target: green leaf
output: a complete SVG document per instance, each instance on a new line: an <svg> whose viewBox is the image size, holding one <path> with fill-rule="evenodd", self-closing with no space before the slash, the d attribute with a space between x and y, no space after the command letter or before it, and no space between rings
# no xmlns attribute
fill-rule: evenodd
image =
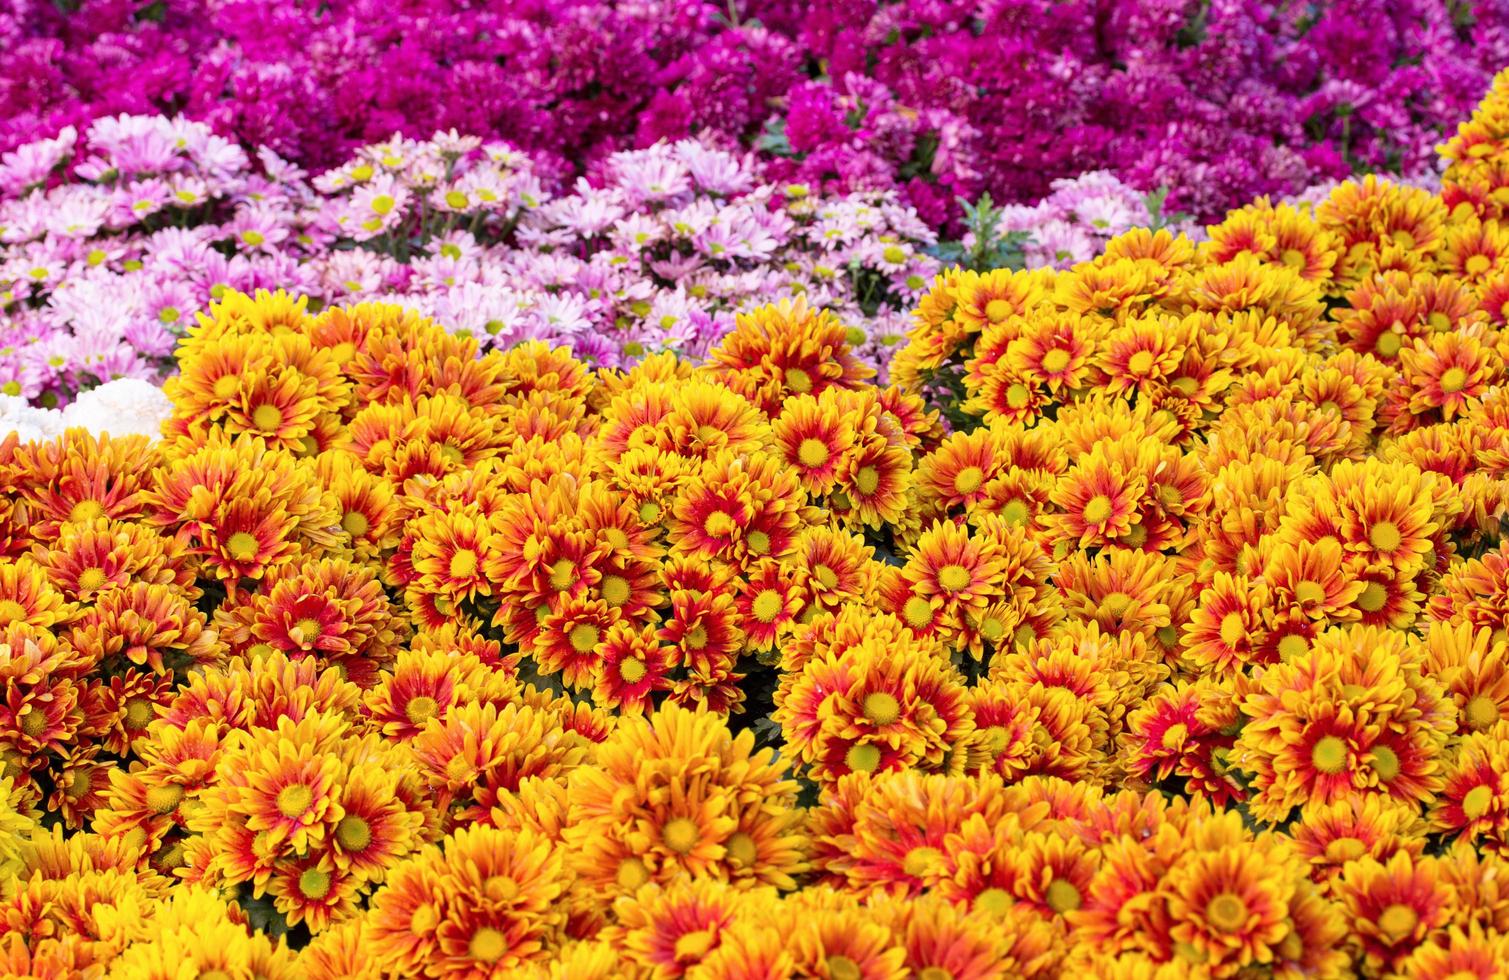
<svg viewBox="0 0 1509 980"><path fill-rule="evenodd" d="M133 20L138 23L149 21L159 23L164 22L167 8L165 0L153 0L155 1L137 10L133 16Z"/></svg>
<svg viewBox="0 0 1509 980"><path fill-rule="evenodd" d="M776 155L790 158L796 156L790 144L786 131L787 124L785 118L776 116L767 120L764 129L756 141L756 148Z"/></svg>

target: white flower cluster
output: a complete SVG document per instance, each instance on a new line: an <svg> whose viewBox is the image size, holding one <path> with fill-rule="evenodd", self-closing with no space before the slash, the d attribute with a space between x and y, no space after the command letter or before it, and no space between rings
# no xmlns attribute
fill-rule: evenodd
<svg viewBox="0 0 1509 980"><path fill-rule="evenodd" d="M172 413L172 403L160 387L146 381L129 377L110 381L81 394L63 410L31 407L23 397L0 394L0 440L15 432L23 442L50 440L73 428L84 428L97 435L104 433L113 436L144 435L155 441L160 437L162 424Z"/></svg>

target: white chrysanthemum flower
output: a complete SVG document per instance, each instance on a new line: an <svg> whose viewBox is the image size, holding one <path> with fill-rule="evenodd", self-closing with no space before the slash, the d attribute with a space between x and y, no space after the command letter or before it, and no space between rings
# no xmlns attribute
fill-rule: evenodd
<svg viewBox="0 0 1509 980"><path fill-rule="evenodd" d="M162 389L144 380L123 378L107 382L82 394L61 413L65 427L84 427L96 434L104 432L114 436L141 434L155 440L160 438L162 424L172 413L172 403Z"/></svg>
<svg viewBox="0 0 1509 980"><path fill-rule="evenodd" d="M49 440L61 434L65 427L62 420L62 413L55 410L32 408L24 397L0 394L0 439L7 438L11 432L17 433L22 442L36 442Z"/></svg>

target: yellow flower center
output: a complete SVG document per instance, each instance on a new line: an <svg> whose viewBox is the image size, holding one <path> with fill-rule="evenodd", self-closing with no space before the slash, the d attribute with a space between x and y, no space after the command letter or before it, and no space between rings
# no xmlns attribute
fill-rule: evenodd
<svg viewBox="0 0 1509 980"><path fill-rule="evenodd" d="M486 963L495 963L502 959L508 948L507 940L503 933L497 929L484 926L474 933L468 945L468 953L475 960Z"/></svg>
<svg viewBox="0 0 1509 980"><path fill-rule="evenodd" d="M709 638L708 632L703 625L697 625L683 635L683 643L688 649L699 650L706 648Z"/></svg>
<svg viewBox="0 0 1509 980"><path fill-rule="evenodd" d="M1410 906L1399 903L1388 905L1378 917L1378 927L1381 934L1391 943L1396 943L1413 933L1419 921L1418 913Z"/></svg>
<svg viewBox="0 0 1509 980"><path fill-rule="evenodd" d="M621 862L617 870L615 878L617 883L621 888L631 891L635 890L650 880L650 873L643 861L636 857L630 857Z"/></svg>
<svg viewBox="0 0 1509 980"><path fill-rule="evenodd" d="M972 580L970 572L961 565L949 564L940 569L938 573L938 581L941 587L951 593L959 592L969 586Z"/></svg>
<svg viewBox="0 0 1509 980"><path fill-rule="evenodd" d="M1471 820L1478 820L1488 813L1493 800L1493 792L1487 785L1478 785L1463 796L1461 807L1464 815Z"/></svg>
<svg viewBox="0 0 1509 980"><path fill-rule="evenodd" d="M641 522L647 525L656 524L659 520L662 512L659 504L653 501L644 501L640 507L638 513Z"/></svg>
<svg viewBox="0 0 1509 980"><path fill-rule="evenodd" d="M1281 254L1280 259L1283 265L1296 270L1302 269L1306 267L1308 263L1305 253L1297 249L1291 248L1284 250Z"/></svg>
<svg viewBox="0 0 1509 980"><path fill-rule="evenodd" d="M1068 351L1058 348L1054 348L1045 353L1041 361L1041 366L1043 371L1050 374L1056 374L1065 370L1071 362L1071 356Z"/></svg>
<svg viewBox="0 0 1509 980"><path fill-rule="evenodd" d="M951 971L946 968L938 966L929 966L920 970L917 974L918 980L955 980L955 976Z"/></svg>
<svg viewBox="0 0 1509 980"><path fill-rule="evenodd" d="M1402 535L1397 525L1389 521L1381 521L1371 527L1368 533L1369 541L1373 547L1384 553L1391 553L1399 548L1402 542Z"/></svg>
<svg viewBox="0 0 1509 980"><path fill-rule="evenodd" d="M902 870L908 875L915 877L920 877L927 873L929 869L939 866L943 856L939 850L930 846L923 845L911 849L904 858L902 864Z"/></svg>
<svg viewBox="0 0 1509 980"><path fill-rule="evenodd" d="M1326 594L1324 587L1319 583L1307 580L1299 582L1295 587L1295 595L1299 602L1305 605L1317 605L1325 602Z"/></svg>
<svg viewBox="0 0 1509 980"><path fill-rule="evenodd" d="M144 729L155 716L154 706L152 702L143 698L134 698L127 702L124 718L124 725L128 730L137 731Z"/></svg>
<svg viewBox="0 0 1509 980"><path fill-rule="evenodd" d="M745 539L749 552L756 555L764 555L770 552L770 538L766 532L755 530L746 534Z"/></svg>
<svg viewBox="0 0 1509 980"><path fill-rule="evenodd" d="M1144 375L1151 371L1155 363L1155 358L1152 352L1145 350L1140 350L1131 355L1127 363L1129 372L1135 375Z"/></svg>
<svg viewBox="0 0 1509 980"><path fill-rule="evenodd" d="M311 900L320 900L327 896L330 890L332 881L330 873L318 869L312 868L304 871L298 879L298 887L304 897Z"/></svg>
<svg viewBox="0 0 1509 980"><path fill-rule="evenodd" d="M831 590L835 589L839 583L839 579L837 573L829 566L825 564L819 564L814 569L814 576L823 587L824 589Z"/></svg>
<svg viewBox="0 0 1509 980"><path fill-rule="evenodd" d="M610 606L617 607L624 605L629 599L631 592L630 583L624 578L617 575L606 575L600 583L600 592L603 598Z"/></svg>
<svg viewBox="0 0 1509 980"><path fill-rule="evenodd" d="M1131 526L1118 540L1126 546L1133 548L1141 548L1147 540L1147 529L1139 523Z"/></svg>
<svg viewBox="0 0 1509 980"><path fill-rule="evenodd" d="M701 840L699 826L691 818L679 817L669 821L662 830L662 840L665 846L674 853L685 855L695 850Z"/></svg>
<svg viewBox="0 0 1509 980"><path fill-rule="evenodd" d="M295 625L289 632L290 636L297 644L311 644L320 638L322 631L319 623L312 618L306 617L297 621Z"/></svg>
<svg viewBox="0 0 1509 980"><path fill-rule="evenodd" d="M888 725L896 721L900 716L900 705L898 701L892 694L882 691L878 691L867 694L863 701L863 713L866 719L878 726Z"/></svg>
<svg viewBox="0 0 1509 980"><path fill-rule="evenodd" d="M620 527L609 527L603 531L603 539L610 547L616 550L627 550L631 543L628 534Z"/></svg>
<svg viewBox="0 0 1509 980"><path fill-rule="evenodd" d="M408 700L405 706L405 717L413 724L418 726L437 716L439 709L437 699L427 696L421 695Z"/></svg>
<svg viewBox="0 0 1509 980"><path fill-rule="evenodd" d="M97 568L89 568L80 573L77 584L79 592L92 592L99 589L105 585L107 580L104 570Z"/></svg>
<svg viewBox="0 0 1509 980"><path fill-rule="evenodd" d="M47 719L45 713L41 710L33 708L21 717L21 729L26 735L36 738L47 728Z"/></svg>
<svg viewBox="0 0 1509 980"><path fill-rule="evenodd" d="M482 884L482 891L491 900L497 902L511 902L517 899L522 890L521 885L514 878L504 875L493 875L486 878Z"/></svg>
<svg viewBox="0 0 1509 980"><path fill-rule="evenodd" d="M1161 746L1166 750L1176 750L1183 746L1188 736L1187 726L1181 723L1174 723L1165 730L1161 738Z"/></svg>
<svg viewBox="0 0 1509 980"><path fill-rule="evenodd" d="M1341 739L1335 736L1326 736L1317 741L1312 750L1312 763L1317 770L1323 774L1332 775L1342 772L1346 767L1347 757L1347 747Z"/></svg>
<svg viewBox="0 0 1509 980"><path fill-rule="evenodd" d="M992 755L998 755L1005 750L1010 741L1010 733L1002 726L991 726L981 730L984 745Z"/></svg>
<svg viewBox="0 0 1509 980"><path fill-rule="evenodd" d="M1045 892L1045 901L1049 908L1060 914L1077 909L1082 905L1082 897L1080 892L1070 881L1056 877L1048 886Z"/></svg>
<svg viewBox="0 0 1509 980"><path fill-rule="evenodd" d="M148 807L154 812L160 814L170 813L176 809L186 793L181 785L171 783L153 787L146 792L144 800Z"/></svg>
<svg viewBox="0 0 1509 980"><path fill-rule="evenodd" d="M866 466L859 469L855 475L855 486L863 496L868 496L874 495L878 489L880 478L878 470L872 466Z"/></svg>
<svg viewBox="0 0 1509 980"><path fill-rule="evenodd" d="M758 859L758 849L752 836L742 831L736 833L729 838L725 845L727 856L732 864L738 867L749 867L755 864Z"/></svg>
<svg viewBox="0 0 1509 980"><path fill-rule="evenodd" d="M978 467L970 466L959 471L956 475L954 481L954 486L956 493L964 495L971 494L978 490L984 481L984 471Z"/></svg>
<svg viewBox="0 0 1509 980"><path fill-rule="evenodd" d="M263 432L276 432L283 422L284 418L283 413L277 406L263 403L253 411L251 418L254 427Z"/></svg>
<svg viewBox="0 0 1509 980"><path fill-rule="evenodd" d="M1133 600L1129 594L1120 591L1110 593L1101 600L1100 608L1105 614L1114 619L1118 619L1124 616L1132 604Z"/></svg>
<svg viewBox="0 0 1509 980"><path fill-rule="evenodd" d="M1467 374L1462 368L1454 367L1444 372L1440 378L1440 388L1444 393L1451 394L1462 391L1467 385Z"/></svg>
<svg viewBox="0 0 1509 980"><path fill-rule="evenodd" d="M257 539L249 533L243 531L232 534L228 541L226 546L228 554L236 561L250 561L257 555L259 548Z"/></svg>
<svg viewBox="0 0 1509 980"><path fill-rule="evenodd" d="M557 560L551 567L550 583L552 587L558 591L565 591L576 581L575 566L569 559L562 558Z"/></svg>
<svg viewBox="0 0 1509 980"><path fill-rule="evenodd" d="M1197 379L1187 376L1181 376L1170 382L1170 387L1177 392L1187 398L1195 395L1198 391L1200 387L1200 383Z"/></svg>
<svg viewBox="0 0 1509 980"><path fill-rule="evenodd" d="M933 611L929 601L919 596L911 596L904 605L903 614L906 621L912 628L921 628L929 624L933 618Z"/></svg>
<svg viewBox="0 0 1509 980"><path fill-rule="evenodd" d="M1004 299L996 298L988 301L984 308L985 315L990 322L999 323L1011 315L1013 308L1011 303Z"/></svg>
<svg viewBox="0 0 1509 980"><path fill-rule="evenodd" d="M1289 661L1302 656L1309 650L1309 643L1303 636L1296 634L1288 634L1281 639L1277 645L1277 650L1282 660Z"/></svg>
<svg viewBox="0 0 1509 980"><path fill-rule="evenodd" d="M635 684L644 678L647 673L647 669L643 662L630 658L621 661L618 666L618 673L623 681L630 684Z"/></svg>
<svg viewBox="0 0 1509 980"><path fill-rule="evenodd" d="M1334 864L1342 865L1350 861L1356 860L1367 852L1366 844L1356 837L1340 837L1328 843L1325 850L1326 860Z"/></svg>
<svg viewBox="0 0 1509 980"><path fill-rule="evenodd" d="M813 381L808 372L800 368L792 367L784 369L784 378L786 386L793 391L799 394L809 393L813 387Z"/></svg>
<svg viewBox="0 0 1509 980"><path fill-rule="evenodd" d="M825 965L830 980L862 980L862 971L859 965L851 958L839 955L826 956Z"/></svg>
<svg viewBox="0 0 1509 980"><path fill-rule="evenodd" d="M370 203L371 210L378 215L385 215L391 212L395 206L396 202L392 196L385 194L381 194L374 197Z"/></svg>
<svg viewBox="0 0 1509 980"><path fill-rule="evenodd" d="M1220 624L1220 637L1223 644L1230 648L1238 647L1246 637L1246 625L1240 613L1233 612L1225 615Z"/></svg>
<svg viewBox="0 0 1509 980"><path fill-rule="evenodd" d="M997 916L1004 916L1014 903L1009 893L1001 888L992 887L983 890L973 899L973 907Z"/></svg>
<svg viewBox="0 0 1509 980"><path fill-rule="evenodd" d="M104 508L100 502L91 498L79 501L70 509L69 520L75 522L86 522L94 520L104 515Z"/></svg>
<svg viewBox="0 0 1509 980"><path fill-rule="evenodd" d="M568 638L571 647L577 652L583 654L589 653L595 649L598 644L600 635L598 628L590 623L579 623L569 631Z"/></svg>
<svg viewBox="0 0 1509 980"><path fill-rule="evenodd" d="M351 853L360 853L368 847L372 840L371 829L367 821L357 815L347 815L336 826L336 837L342 848Z"/></svg>
<svg viewBox="0 0 1509 980"><path fill-rule="evenodd" d="M1375 613L1381 610L1387 602L1388 594L1384 586L1376 581L1368 581L1357 600L1358 608L1365 612Z"/></svg>
<svg viewBox="0 0 1509 980"><path fill-rule="evenodd" d="M1023 501L1015 498L1005 503L1000 512L1002 517L1010 524L1017 525L1025 523L1029 516L1029 510L1027 504Z"/></svg>
<svg viewBox="0 0 1509 980"><path fill-rule="evenodd" d="M1401 764L1396 752L1387 746L1375 746L1372 751L1374 757L1373 768L1383 782L1393 781L1401 772Z"/></svg>
<svg viewBox="0 0 1509 980"><path fill-rule="evenodd" d="M1398 355L1403 343L1401 336L1392 332L1385 332L1379 336L1374 348L1384 359L1390 359Z"/></svg>
<svg viewBox="0 0 1509 980"><path fill-rule="evenodd" d="M1111 499L1105 495L1097 495L1086 504L1083 513L1083 517L1086 522L1092 524L1100 524L1110 519L1113 514L1113 505Z"/></svg>
<svg viewBox="0 0 1509 980"><path fill-rule="evenodd" d="M872 772L879 766L881 759L881 753L879 748L870 744L856 744L849 749L845 756L845 763L850 770L857 772Z"/></svg>
<svg viewBox="0 0 1509 980"><path fill-rule="evenodd" d="M1500 708L1494 700L1486 695L1481 694L1468 701L1463 710L1463 714L1468 727L1475 730L1481 730L1489 727L1499 721L1501 716Z"/></svg>
<svg viewBox="0 0 1509 980"><path fill-rule="evenodd" d="M731 535L737 527L736 523L730 515L722 511L713 511L705 518L704 529L707 535L711 537L726 537Z"/></svg>
<svg viewBox="0 0 1509 980"><path fill-rule="evenodd" d="M1240 930L1246 925L1249 915L1249 911L1244 901L1237 895L1227 892L1219 894L1210 900L1206 908L1206 918L1214 928L1225 933L1232 933Z"/></svg>
<svg viewBox="0 0 1509 980"><path fill-rule="evenodd" d="M278 794L276 798L276 806L280 814L289 819L296 819L302 816L313 802L313 792L308 786L296 783L285 786Z"/></svg>
<svg viewBox="0 0 1509 980"><path fill-rule="evenodd" d="M751 610L756 619L761 623L768 624L774 621L783 610L784 604L781 595L773 589L766 589L757 594L751 605Z"/></svg>
<svg viewBox="0 0 1509 980"><path fill-rule="evenodd" d="M6 625L12 622L25 620L28 614L26 608L13 599L0 600L0 626Z"/></svg>
<svg viewBox="0 0 1509 980"><path fill-rule="evenodd" d="M830 454L827 445L819 439L809 438L801 442L798 449L798 460L804 467L811 468L821 467L828 461Z"/></svg>
<svg viewBox="0 0 1509 980"><path fill-rule="evenodd" d="M1005 624L997 617L987 617L980 623L979 630L980 635L985 639L992 642L999 640L1005 634Z"/></svg>
<svg viewBox="0 0 1509 980"><path fill-rule="evenodd" d="M464 549L453 554L448 565L449 576L454 579L465 579L471 577L477 570L478 562L476 553L468 549Z"/></svg>
<svg viewBox="0 0 1509 980"><path fill-rule="evenodd" d="M1464 268L1469 275L1480 275L1488 270L1492 264L1488 256L1481 254L1474 254L1468 258L1464 264Z"/></svg>
<svg viewBox="0 0 1509 980"><path fill-rule="evenodd" d="M465 192L458 189L453 189L445 194L445 200L448 206L454 209L462 209L466 208L469 202L468 198Z"/></svg>
<svg viewBox="0 0 1509 980"><path fill-rule="evenodd" d="M1006 392L1006 405L1013 410L1019 410L1026 407L1030 400L1030 390L1023 384L1018 382L1009 386Z"/></svg>

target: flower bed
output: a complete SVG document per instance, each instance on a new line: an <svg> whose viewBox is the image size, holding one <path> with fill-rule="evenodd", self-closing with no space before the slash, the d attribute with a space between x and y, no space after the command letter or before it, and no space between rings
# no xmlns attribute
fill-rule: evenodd
<svg viewBox="0 0 1509 980"><path fill-rule="evenodd" d="M615 367L665 349L696 359L731 328L735 312L780 296L802 296L841 315L866 360L882 366L907 329L910 309L939 268L931 230L887 192L822 195L800 184L769 184L751 159L689 140L616 155L605 162L599 183L556 193L536 175L532 160L504 146L444 133L424 142L394 141L365 148L342 166L311 178L264 149L253 159L200 124L154 116L97 121L88 132L30 144L0 165L0 392L42 404L65 402L91 384L119 376L159 380L184 329L225 289L285 288L311 298L317 306L375 300L403 303L493 347L534 340L566 345L593 365Z"/></svg>
<svg viewBox="0 0 1509 980"><path fill-rule="evenodd" d="M185 113L250 146L266 146L312 169L336 165L363 143L453 129L508 141L566 173L621 151L709 131L777 158L785 180L810 184L815 191L894 190L936 228L957 213L955 200L989 190L998 201L1032 201L1048 193L1051 181L1107 166L1140 190L1172 187L1171 206L1211 219L1259 194L1293 193L1321 179L1372 169L1428 167L1435 142L1484 92L1491 72L1509 61L1504 8L1494 3L1343 1L1299 5L1013 0L983 5L956 0L848 1L818 9L784 0L716 3L538 0L483 3L340 0L319 4L162 0L144 6L105 0L15 4L0 15L0 149L9 149L110 114Z"/></svg>
<svg viewBox="0 0 1509 980"><path fill-rule="evenodd" d="M489 351L395 304L336 305L315 313L287 294L226 292L183 343L161 441L71 432L54 442L0 443L3 814L0 946L9 972L298 976L1066 977L1071 976L1489 976L1509 952L1499 893L1509 815L1509 413L1505 400L1509 75L1454 141L1441 194L1371 179L1342 185L1313 211L1259 203L1231 215L1199 246L1166 231L1130 231L1074 270L943 274L932 285L888 387L876 386L835 317L796 301L749 310L699 365L661 353L626 371L595 367L537 341Z"/></svg>

